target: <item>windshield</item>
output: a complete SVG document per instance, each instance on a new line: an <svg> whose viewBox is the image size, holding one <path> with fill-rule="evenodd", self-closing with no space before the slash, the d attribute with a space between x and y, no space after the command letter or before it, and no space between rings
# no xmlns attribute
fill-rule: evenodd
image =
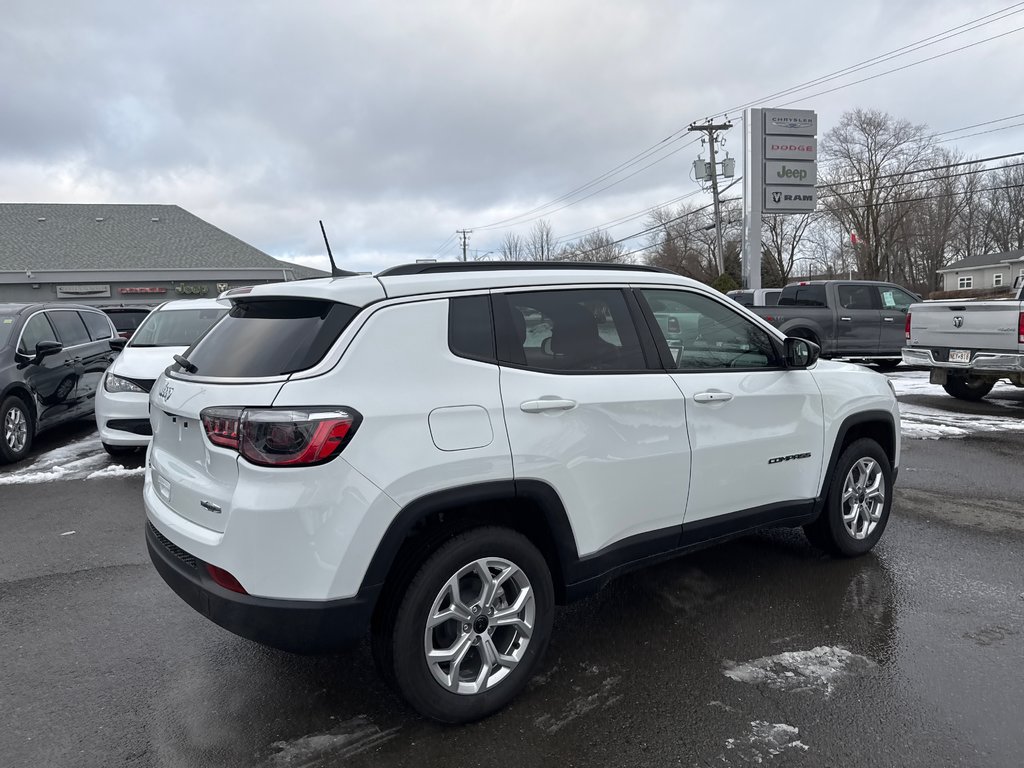
<svg viewBox="0 0 1024 768"><path fill-rule="evenodd" d="M150 313L133 336L127 346L136 347L189 347L227 312L227 308L205 308L203 309L188 309L158 310Z"/></svg>
<svg viewBox="0 0 1024 768"><path fill-rule="evenodd" d="M10 339L15 322L15 317L11 315L0 315L0 348L6 345Z"/></svg>

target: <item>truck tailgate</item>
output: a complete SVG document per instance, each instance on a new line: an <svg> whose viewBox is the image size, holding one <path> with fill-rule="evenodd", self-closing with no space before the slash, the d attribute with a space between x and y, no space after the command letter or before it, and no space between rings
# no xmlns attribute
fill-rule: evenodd
<svg viewBox="0 0 1024 768"><path fill-rule="evenodd" d="M1021 304L1017 300L1001 301L965 302L941 302L916 304L911 307L911 337L909 345L914 347L945 348L1015 352L1019 350L1018 333Z"/></svg>

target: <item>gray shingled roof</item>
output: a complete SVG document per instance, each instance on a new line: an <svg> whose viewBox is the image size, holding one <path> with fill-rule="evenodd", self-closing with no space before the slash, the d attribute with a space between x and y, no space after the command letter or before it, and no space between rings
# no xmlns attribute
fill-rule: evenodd
<svg viewBox="0 0 1024 768"><path fill-rule="evenodd" d="M0 203L0 271L80 269L111 270L149 268L187 269L192 268L282 268L281 262L175 205L68 204Z"/></svg>
<svg viewBox="0 0 1024 768"><path fill-rule="evenodd" d="M942 272L976 268L994 266L998 265L1002 262L1009 260L1015 260L1024 257L1024 251L1018 250L1013 251L976 255L965 258L951 264L937 271Z"/></svg>

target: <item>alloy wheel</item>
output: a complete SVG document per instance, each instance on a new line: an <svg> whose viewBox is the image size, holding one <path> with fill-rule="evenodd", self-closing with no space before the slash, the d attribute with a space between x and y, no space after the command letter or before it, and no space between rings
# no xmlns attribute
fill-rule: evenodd
<svg viewBox="0 0 1024 768"><path fill-rule="evenodd" d="M432 676L444 688L456 694L473 695L492 688L502 682L522 660L531 640L536 617L536 607L533 589L524 571L514 563L503 558L487 557L466 564L448 579L433 601L424 630L424 654Z"/></svg>
<svg viewBox="0 0 1024 768"><path fill-rule="evenodd" d="M855 462L849 471L844 482L841 502L842 506L842 519L844 526L851 537L857 540L863 540L874 531L882 515L885 502L885 477L879 464L874 458L866 457Z"/></svg>
<svg viewBox="0 0 1024 768"><path fill-rule="evenodd" d="M24 450L28 437L28 421L23 411L19 407L15 406L9 409L4 420L4 438L8 448L15 453L19 453Z"/></svg>

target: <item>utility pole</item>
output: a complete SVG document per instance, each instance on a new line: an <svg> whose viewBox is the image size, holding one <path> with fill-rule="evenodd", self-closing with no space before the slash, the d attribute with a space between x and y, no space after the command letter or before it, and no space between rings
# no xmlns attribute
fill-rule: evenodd
<svg viewBox="0 0 1024 768"><path fill-rule="evenodd" d="M473 231L464 229L462 230L457 230L457 234L461 235L462 261L467 261L467 250L469 239L469 235Z"/></svg>
<svg viewBox="0 0 1024 768"><path fill-rule="evenodd" d="M691 124L688 128L688 132L706 132L709 147L710 163L710 176L712 188L716 237L716 253L719 275L724 274L724 256L718 183L718 174L715 149L718 139L717 132L727 130L733 127L731 123L714 124L710 122L703 125Z"/></svg>

